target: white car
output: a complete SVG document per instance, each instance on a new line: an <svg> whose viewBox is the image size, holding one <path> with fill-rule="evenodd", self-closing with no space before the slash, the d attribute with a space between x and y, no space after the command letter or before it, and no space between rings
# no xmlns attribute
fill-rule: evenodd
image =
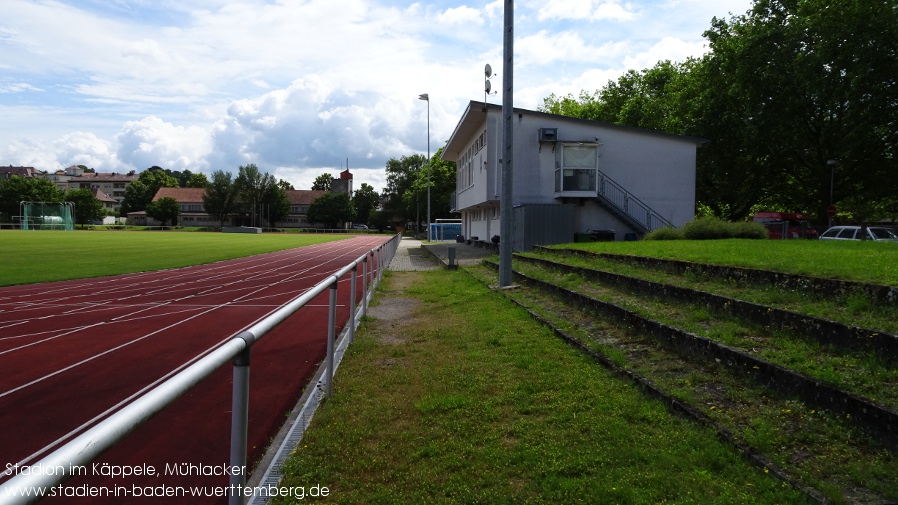
<svg viewBox="0 0 898 505"><path fill-rule="evenodd" d="M861 240L861 226L835 226L830 228L818 237L821 240ZM867 232L867 240L889 242L898 242L898 236L893 229L885 227L871 226L866 228Z"/></svg>
<svg viewBox="0 0 898 505"><path fill-rule="evenodd" d="M354 224L352 227L352 229L361 230L367 230L368 228L368 226L364 224Z"/></svg>

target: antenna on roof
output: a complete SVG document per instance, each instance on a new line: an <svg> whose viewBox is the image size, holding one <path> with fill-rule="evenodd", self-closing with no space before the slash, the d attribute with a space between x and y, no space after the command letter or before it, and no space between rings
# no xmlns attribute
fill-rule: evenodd
<svg viewBox="0 0 898 505"><path fill-rule="evenodd" d="M493 74L493 72L490 64L486 63L484 70L485 78L484 91L485 95L484 100L484 105L486 105L487 96L497 94L499 91L491 92L491 82L490 80L492 76L496 76L499 74Z"/></svg>

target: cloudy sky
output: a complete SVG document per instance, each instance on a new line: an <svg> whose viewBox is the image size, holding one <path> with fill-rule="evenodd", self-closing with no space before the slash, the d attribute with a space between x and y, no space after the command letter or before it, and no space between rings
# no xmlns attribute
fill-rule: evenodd
<svg viewBox="0 0 898 505"><path fill-rule="evenodd" d="M388 159L427 151L428 103L417 99L422 92L430 95L430 146L432 153L446 143L469 100L483 100L484 65L489 63L496 74L493 89L501 88L503 1L297 0L0 0L0 165L24 165L52 171L77 163L103 171L141 171L151 166L208 173L218 169L233 172L248 162L305 190L320 173L338 174L348 164L357 188L364 181L380 191L385 184L384 167ZM752 0L518 0L515 7L514 106L535 110L550 93L578 95L581 90L595 91L630 69L640 70L666 59L680 61L707 51L702 35L713 18L746 13ZM487 101L501 105L501 95L491 95Z"/></svg>

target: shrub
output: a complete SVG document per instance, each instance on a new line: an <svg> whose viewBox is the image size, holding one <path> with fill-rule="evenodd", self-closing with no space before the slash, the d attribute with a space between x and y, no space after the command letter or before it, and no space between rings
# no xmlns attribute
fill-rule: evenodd
<svg viewBox="0 0 898 505"><path fill-rule="evenodd" d="M664 228L660 228L648 233L644 236L644 240L680 240L684 238L682 232L676 228L666 227Z"/></svg>
<svg viewBox="0 0 898 505"><path fill-rule="evenodd" d="M730 238L753 239L765 239L769 236L763 225L753 222L728 222L715 217L701 217L684 224L680 229L664 228L653 231L645 236L644 240L675 240L679 239L700 240L725 239Z"/></svg>

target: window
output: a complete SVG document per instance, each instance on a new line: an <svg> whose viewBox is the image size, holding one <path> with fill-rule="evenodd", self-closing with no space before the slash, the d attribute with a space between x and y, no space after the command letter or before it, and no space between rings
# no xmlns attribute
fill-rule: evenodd
<svg viewBox="0 0 898 505"><path fill-rule="evenodd" d="M570 192L596 192L597 162L597 144L563 144L557 152L555 186L555 193Z"/></svg>

